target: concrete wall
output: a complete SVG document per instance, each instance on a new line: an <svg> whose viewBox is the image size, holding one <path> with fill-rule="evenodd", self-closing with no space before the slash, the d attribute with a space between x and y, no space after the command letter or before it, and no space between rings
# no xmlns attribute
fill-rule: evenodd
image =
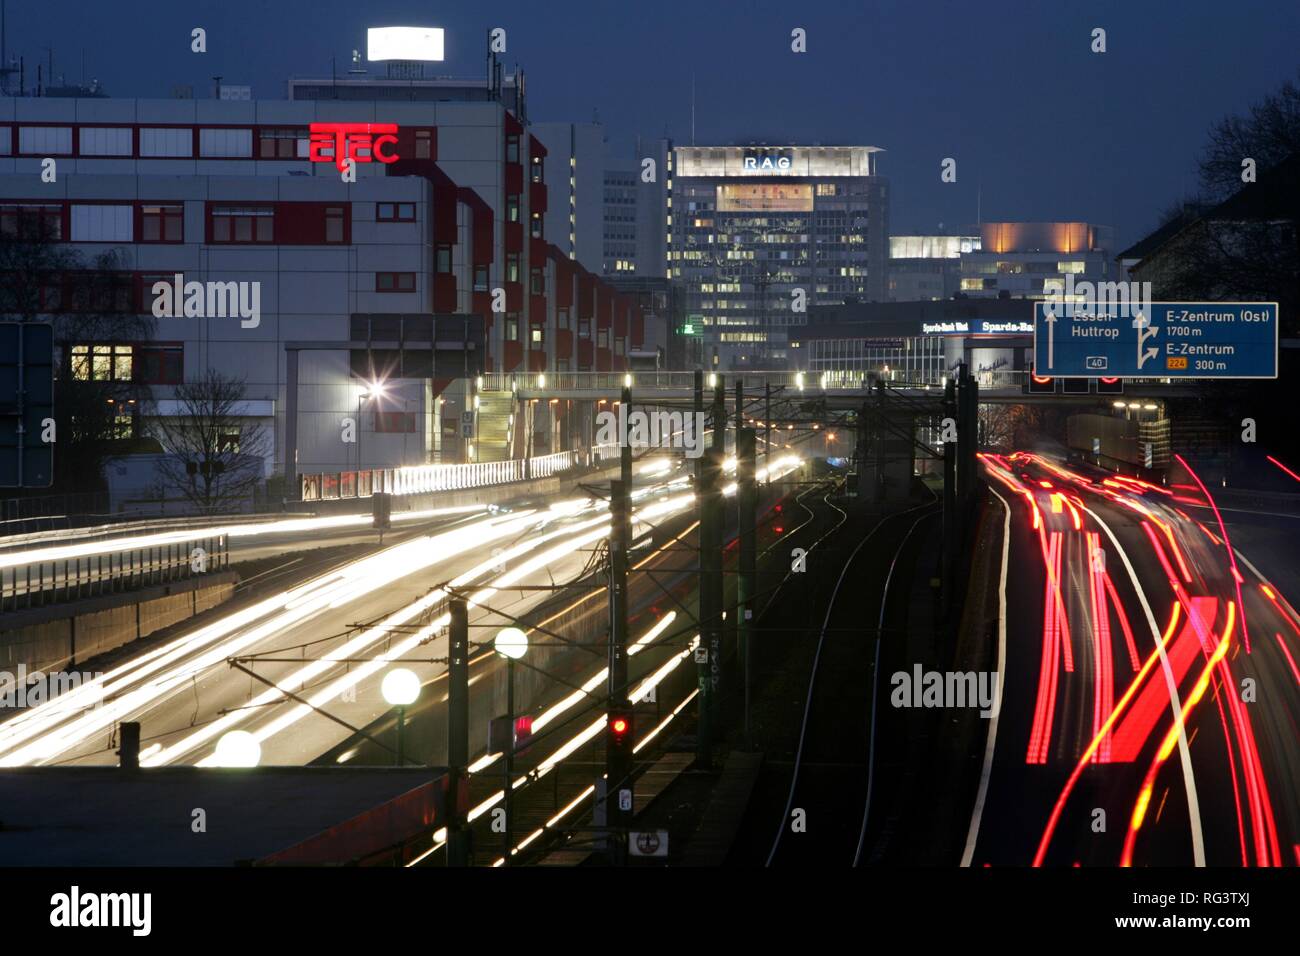
<svg viewBox="0 0 1300 956"><path fill-rule="evenodd" d="M229 600L238 577L230 572L221 572L202 579L149 588L135 595L119 595L80 602L74 606L49 608L11 614L0 634L0 669L15 673L19 664L24 664L29 672L67 669ZM76 607L81 613L68 615Z"/></svg>

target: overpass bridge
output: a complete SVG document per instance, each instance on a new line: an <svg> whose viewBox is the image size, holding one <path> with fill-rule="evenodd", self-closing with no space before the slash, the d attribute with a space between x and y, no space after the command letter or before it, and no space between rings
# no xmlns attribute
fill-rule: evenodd
<svg viewBox="0 0 1300 956"><path fill-rule="evenodd" d="M694 397L696 371L635 370L627 372L529 372L491 373L480 377L480 392L487 395L513 394L517 400L618 400L624 387L632 389L635 399L650 404L671 404ZM767 393L854 400L873 392L881 382L888 392L922 398L944 388L954 375L906 379L893 373L850 371L811 372L786 370L752 370L704 373L706 388L712 389L716 381L723 381L728 388L741 387L748 397ZM1119 394L1155 398L1174 396L1208 380L1190 379L1125 379L1121 392L1098 392L1091 379L1074 380L1088 385L1088 391L1062 391L1059 379L1055 393L1031 393L1028 389L1030 371L1001 369L980 372L971 376L979 387L981 403L1087 403Z"/></svg>

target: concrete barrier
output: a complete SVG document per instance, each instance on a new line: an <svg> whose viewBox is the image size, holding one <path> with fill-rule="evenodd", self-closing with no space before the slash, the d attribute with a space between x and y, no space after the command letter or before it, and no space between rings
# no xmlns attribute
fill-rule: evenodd
<svg viewBox="0 0 1300 956"><path fill-rule="evenodd" d="M8 614L0 634L0 668L13 673L21 663L29 670L55 671L67 669L183 620L226 601L232 596L238 576L232 572L222 572L149 588L136 592L85 600L74 604Z"/></svg>

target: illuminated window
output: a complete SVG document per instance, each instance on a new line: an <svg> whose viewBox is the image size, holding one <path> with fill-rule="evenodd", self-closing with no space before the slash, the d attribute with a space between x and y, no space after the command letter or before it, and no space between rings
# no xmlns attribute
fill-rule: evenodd
<svg viewBox="0 0 1300 956"><path fill-rule="evenodd" d="M71 363L73 378L82 381L111 381L128 382L133 380L133 346L129 344L82 344L72 346Z"/></svg>
<svg viewBox="0 0 1300 956"><path fill-rule="evenodd" d="M123 410L117 411L114 416L111 428L111 438L120 440L133 438L134 430L134 415L130 410L134 406L125 406Z"/></svg>

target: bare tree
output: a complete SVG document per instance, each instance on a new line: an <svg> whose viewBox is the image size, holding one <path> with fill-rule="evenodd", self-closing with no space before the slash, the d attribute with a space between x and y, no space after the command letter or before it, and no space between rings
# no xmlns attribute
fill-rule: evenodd
<svg viewBox="0 0 1300 956"><path fill-rule="evenodd" d="M1246 114L1225 117L1211 128L1207 148L1200 162L1202 189L1212 199L1225 199L1242 187L1242 163L1245 158L1253 159L1259 171L1277 165L1290 156L1300 154L1300 87L1288 80L1277 90L1251 106Z"/></svg>
<svg viewBox="0 0 1300 956"><path fill-rule="evenodd" d="M1041 436L1052 435L1064 440L1066 415L1044 405L1004 404L985 403L979 406L980 444L982 448L1002 452L1031 449L1037 445Z"/></svg>
<svg viewBox="0 0 1300 956"><path fill-rule="evenodd" d="M209 368L200 380L174 387L177 415L152 417L154 432L165 452L157 467L161 488L165 494L179 495L205 513L240 510L264 480L264 459L270 441L266 427L238 413L246 393L244 382Z"/></svg>

